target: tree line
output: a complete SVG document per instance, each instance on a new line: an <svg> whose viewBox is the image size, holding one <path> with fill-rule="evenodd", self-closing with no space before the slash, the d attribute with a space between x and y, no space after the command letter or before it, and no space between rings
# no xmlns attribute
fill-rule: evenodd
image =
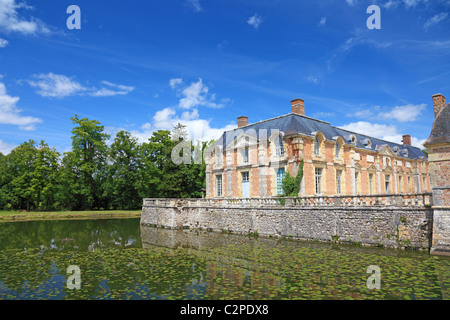
<svg viewBox="0 0 450 320"><path fill-rule="evenodd" d="M188 138L184 125L178 124L172 131L164 130L155 131L147 142L141 143L127 131L119 131L111 144L106 143L111 136L104 132L104 127L97 120L81 119L76 115L71 119L74 126L72 132L72 150L62 154L42 140L39 144L32 140L23 143L14 149L7 155L0 154L0 210L46 211L51 210L91 210L114 209L129 210L142 208L142 198L200 198L205 187L205 161L176 164L171 159L172 150L180 141ZM203 150L213 143L211 142L197 142Z"/></svg>

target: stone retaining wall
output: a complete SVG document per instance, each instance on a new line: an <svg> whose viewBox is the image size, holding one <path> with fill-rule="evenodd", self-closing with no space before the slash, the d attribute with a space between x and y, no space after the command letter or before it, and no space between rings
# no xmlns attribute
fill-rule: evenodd
<svg viewBox="0 0 450 320"><path fill-rule="evenodd" d="M349 242L386 247L403 248L429 249L431 245L433 217L433 210L428 206L395 206L391 205L375 206L333 206L329 204L313 206L252 205L252 202L242 203L238 205L206 203L200 201L194 204L193 200L167 199L162 200L150 199L144 199L141 220L140 224L168 228L186 228L254 235L334 242Z"/></svg>

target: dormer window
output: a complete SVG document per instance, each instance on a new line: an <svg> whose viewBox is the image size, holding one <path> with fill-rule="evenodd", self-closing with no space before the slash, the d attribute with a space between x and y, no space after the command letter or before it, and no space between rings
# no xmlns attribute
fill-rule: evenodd
<svg viewBox="0 0 450 320"><path fill-rule="evenodd" d="M356 136L353 134L348 134L350 135L346 135L344 138L347 143L352 143L350 144L356 145Z"/></svg>
<svg viewBox="0 0 450 320"><path fill-rule="evenodd" d="M371 140L367 138L362 140L362 144L363 144L365 148L370 148L372 147Z"/></svg>
<svg viewBox="0 0 450 320"><path fill-rule="evenodd" d="M279 156L283 156L284 154L283 139L281 135L278 138L276 146L276 155Z"/></svg>
<svg viewBox="0 0 450 320"><path fill-rule="evenodd" d="M221 165L222 163L222 153L220 149L217 149L215 153L216 163L216 164Z"/></svg>
<svg viewBox="0 0 450 320"><path fill-rule="evenodd" d="M320 155L320 140L316 135L314 145L314 154L316 155Z"/></svg>
<svg viewBox="0 0 450 320"><path fill-rule="evenodd" d="M401 152L402 156L406 158L408 157L408 150L407 149L403 149Z"/></svg>
<svg viewBox="0 0 450 320"><path fill-rule="evenodd" d="M397 155L399 155L399 152L400 150L398 146L395 146L393 149L394 153Z"/></svg>

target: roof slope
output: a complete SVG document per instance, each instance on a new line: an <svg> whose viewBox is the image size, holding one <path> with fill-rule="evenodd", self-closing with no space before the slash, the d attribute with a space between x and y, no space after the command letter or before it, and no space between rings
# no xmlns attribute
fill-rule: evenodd
<svg viewBox="0 0 450 320"><path fill-rule="evenodd" d="M441 143L450 143L450 104L448 104L443 108L441 109L434 122L430 136L424 144L424 146Z"/></svg>
<svg viewBox="0 0 450 320"><path fill-rule="evenodd" d="M278 131L286 135L299 134L314 136L316 132L321 132L327 140L335 140L339 137L342 137L346 143L350 143L350 138L353 134L356 138L356 147L362 149L375 151L379 151L381 146L388 146L393 150L400 150L398 156L411 159L417 159L426 156L419 148L415 147L391 142L361 134L342 129L331 125L327 122L293 113L255 123L236 129L224 132L221 138L224 149L227 144L243 133L253 136L255 135L259 139L262 134L269 136L273 133ZM372 145L363 145L365 139L370 139ZM407 154L402 154L402 150L407 150ZM220 144L220 138L217 143Z"/></svg>

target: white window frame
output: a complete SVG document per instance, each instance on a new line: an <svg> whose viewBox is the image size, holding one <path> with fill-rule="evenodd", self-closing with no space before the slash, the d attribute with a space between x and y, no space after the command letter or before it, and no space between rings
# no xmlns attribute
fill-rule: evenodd
<svg viewBox="0 0 450 320"><path fill-rule="evenodd" d="M276 151L276 155L279 156L283 156L284 154L284 152L283 139L281 135L278 138L278 139L275 150Z"/></svg>
<svg viewBox="0 0 450 320"><path fill-rule="evenodd" d="M389 194L390 180L390 175L385 175L385 193L388 194Z"/></svg>
<svg viewBox="0 0 450 320"><path fill-rule="evenodd" d="M323 172L322 168L315 168L315 181L316 195L322 195L322 172Z"/></svg>
<svg viewBox="0 0 450 320"><path fill-rule="evenodd" d="M222 197L223 195L223 180L222 175L216 175L216 193L217 197Z"/></svg>
<svg viewBox="0 0 450 320"><path fill-rule="evenodd" d="M249 148L247 145L243 150L243 163L247 164L248 162L249 164Z"/></svg>
<svg viewBox="0 0 450 320"><path fill-rule="evenodd" d="M338 143L336 143L335 156L336 159L340 159L340 144Z"/></svg>
<svg viewBox="0 0 450 320"><path fill-rule="evenodd" d="M320 155L320 144L321 144L320 140L316 135L314 142L314 154L318 156Z"/></svg>
<svg viewBox="0 0 450 320"><path fill-rule="evenodd" d="M338 195L341 195L342 193L342 170L336 170L336 191Z"/></svg>

